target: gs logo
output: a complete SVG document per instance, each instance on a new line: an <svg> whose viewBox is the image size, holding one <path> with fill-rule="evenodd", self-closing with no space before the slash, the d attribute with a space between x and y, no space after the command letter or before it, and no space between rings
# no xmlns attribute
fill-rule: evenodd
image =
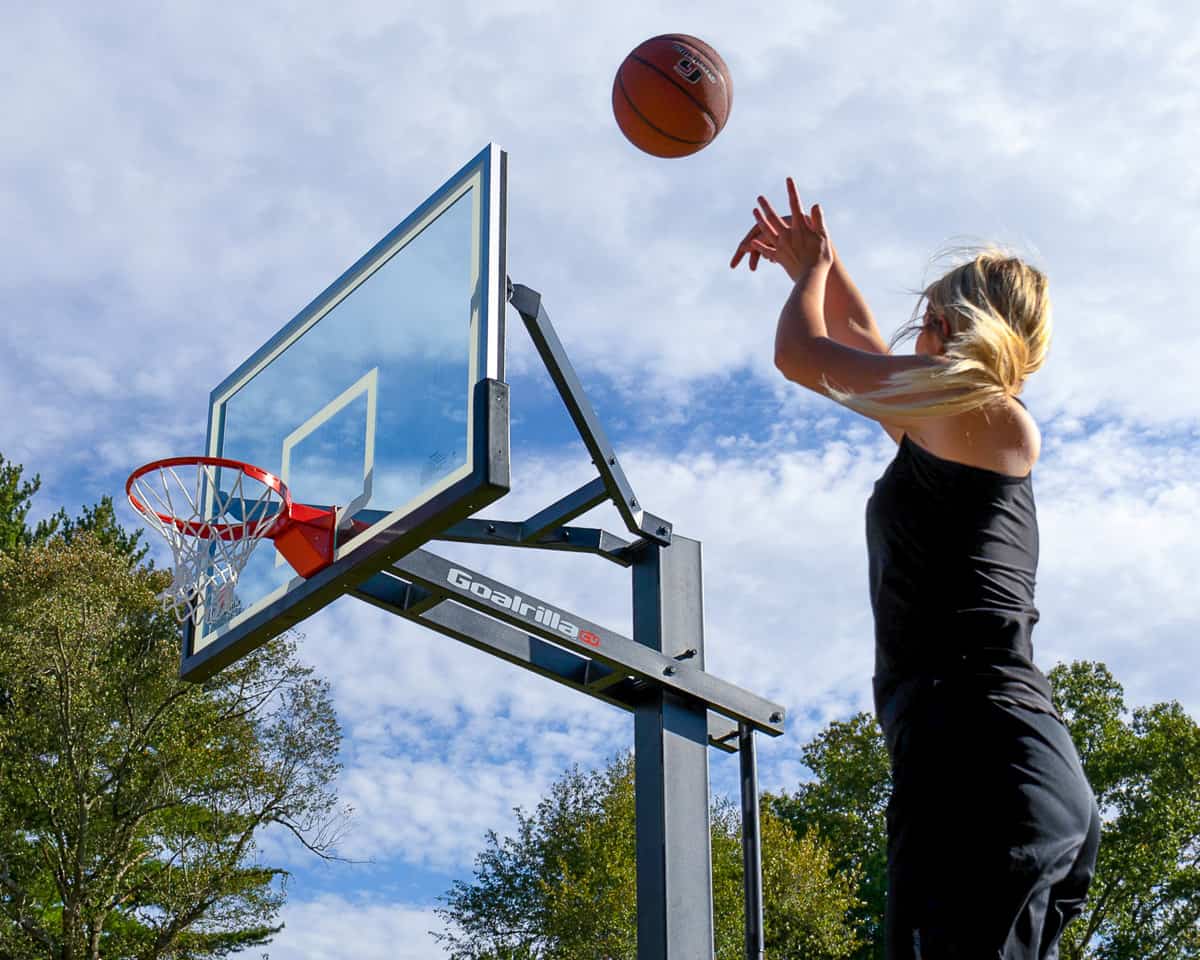
<svg viewBox="0 0 1200 960"><path fill-rule="evenodd" d="M685 53L676 63L673 68L676 73L685 79L688 83L695 84L699 82L704 75L704 71L698 64L695 59Z"/></svg>

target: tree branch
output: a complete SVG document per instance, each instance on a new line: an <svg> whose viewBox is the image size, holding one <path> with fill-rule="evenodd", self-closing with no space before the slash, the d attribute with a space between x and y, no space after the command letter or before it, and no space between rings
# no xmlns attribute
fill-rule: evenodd
<svg viewBox="0 0 1200 960"><path fill-rule="evenodd" d="M27 934L52 951L57 947L54 941L34 920L26 915L24 908L25 903L32 899L28 891L13 879L7 860L0 856L0 884L12 893L11 903L16 909L16 915L11 917L12 921ZM0 905L5 906L8 913L7 905L0 899Z"/></svg>

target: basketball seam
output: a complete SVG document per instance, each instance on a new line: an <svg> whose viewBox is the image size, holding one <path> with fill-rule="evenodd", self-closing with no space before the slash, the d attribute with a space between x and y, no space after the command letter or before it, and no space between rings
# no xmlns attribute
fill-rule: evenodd
<svg viewBox="0 0 1200 960"><path fill-rule="evenodd" d="M705 114L712 123L715 131L720 132L720 126L710 110L702 102L698 100L686 89L678 84L672 76L655 64L650 62L635 54L631 54L630 58L654 71L667 80L689 99L699 110Z"/></svg>
<svg viewBox="0 0 1200 960"><path fill-rule="evenodd" d="M709 144L712 140L691 140L677 136L661 129L640 111L627 92L621 76L618 72L617 80L618 86L627 105L644 123L654 131L667 139L692 146Z"/></svg>

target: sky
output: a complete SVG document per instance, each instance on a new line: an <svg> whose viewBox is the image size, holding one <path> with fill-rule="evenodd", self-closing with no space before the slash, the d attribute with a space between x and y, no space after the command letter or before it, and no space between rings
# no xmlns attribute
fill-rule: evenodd
<svg viewBox="0 0 1200 960"><path fill-rule="evenodd" d="M895 450L880 429L785 381L772 365L773 330L789 284L781 271L727 267L760 192L781 203L789 174L806 202L820 201L839 252L888 335L910 317L916 290L937 275L936 253L965 242L1010 244L1049 275L1056 312L1052 354L1023 394L1045 437L1034 479L1042 534L1035 655L1042 669L1081 658L1108 663L1132 706L1175 699L1200 717L1195 572L1200 566L1200 407L1197 290L1200 25L1181 2L729 2L566 4L546 0L278 2L9 5L0 28L0 179L0 337L0 454L42 478L37 515L120 496L128 471L151 458L202 452L209 391L488 141L508 150L508 274L538 291L644 506L704 545L706 662L710 672L788 707L787 735L759 741L762 789L791 791L807 774L799 751L827 723L870 709L872 649L863 530L864 501ZM328 680L345 736L338 795L356 811L339 852L354 863L323 864L281 834L264 837L263 860L292 870L274 958L432 957L437 898L470 872L488 829L504 835L572 764L590 770L633 746L631 716L345 597L302 624L301 656ZM614 125L610 99L615 68L640 40L669 31L697 35L722 53L733 77L733 110L717 140L691 158L660 160L635 150ZM513 491L486 515L519 520L591 478L588 460L511 309L507 350L513 417ZM630 630L628 573L596 558L438 546L438 550L625 634ZM710 753L712 794L737 797L737 758ZM616 513L600 508L584 522L622 533Z"/></svg>

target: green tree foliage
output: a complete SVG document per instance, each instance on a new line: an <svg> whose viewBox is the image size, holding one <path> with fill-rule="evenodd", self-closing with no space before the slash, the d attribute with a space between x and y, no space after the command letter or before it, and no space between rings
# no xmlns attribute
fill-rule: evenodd
<svg viewBox="0 0 1200 960"><path fill-rule="evenodd" d="M338 770L340 733L325 684L296 660L294 639L282 638L229 667L203 686L178 681L178 626L156 599L167 576L140 563L137 539L121 532L104 503L75 520L60 518L54 530L18 530L36 483L21 485L19 471L0 469L0 486L16 494L0 505L0 532L9 548L0 554L0 958L74 960L218 957L270 941L283 899L284 872L261 862L257 843L266 828L288 831L317 854L330 856L342 815L331 787Z"/></svg>
<svg viewBox="0 0 1200 960"><path fill-rule="evenodd" d="M1085 913L1068 927L1061 944L1062 960L1182 960L1200 957L1200 727L1175 701L1127 711L1121 687L1103 664L1081 662L1058 666L1048 673L1057 706L1066 720L1099 803L1104 820L1098 867ZM804 748L805 761L815 777L792 793L771 798L772 809L799 834L814 830L829 844L837 867L857 871L859 907L853 916L861 922L866 941L854 956L858 960L884 957L883 923L886 894L886 803L891 787L886 747L874 719L864 712L845 722L834 722Z"/></svg>
<svg viewBox="0 0 1200 960"><path fill-rule="evenodd" d="M130 533L120 526L116 519L113 501L106 495L93 507L84 506L79 517L71 517L62 509L48 521L48 533L35 538L37 542L44 542L51 535L57 536L69 543L79 535L90 534L100 543L126 558L131 565L143 564L149 547L141 543L142 531L138 530Z"/></svg>
<svg viewBox="0 0 1200 960"><path fill-rule="evenodd" d="M1063 960L1181 960L1200 957L1200 725L1174 701L1127 711L1122 688L1102 664L1079 662L1056 667L1050 674L1057 706L1067 723L1102 812L1104 825L1096 875L1085 915L1068 929L1062 948Z"/></svg>
<svg viewBox="0 0 1200 960"><path fill-rule="evenodd" d="M83 508L79 517L70 517L63 508L31 528L27 522L33 499L42 484L38 475L27 481L23 480L24 467L10 463L0 456L0 553L11 556L23 547L45 543L56 534L69 541L83 533L90 533L128 558L131 565L144 562L148 547L141 543L142 531L127 532L117 522L112 497L105 496L95 506Z"/></svg>
<svg viewBox="0 0 1200 960"><path fill-rule="evenodd" d="M858 901L855 893L857 872L838 869L828 844L813 831L798 837L786 823L771 813L765 801L761 817L762 836L765 945L768 956L782 960L850 958L862 944L861 933L854 918ZM737 958L743 956L741 913L732 927L736 932L736 943L730 943L720 957ZM740 835L727 831L731 848L726 855L740 857ZM729 900L739 912L742 908L741 874L738 870L739 891Z"/></svg>
<svg viewBox="0 0 1200 960"><path fill-rule="evenodd" d="M802 756L814 779L799 785L795 793L768 797L770 809L800 836L814 830L829 846L837 870L857 877L856 900L851 916L863 934L863 943L854 955L855 960L881 960L884 956L884 912L886 901L886 827L885 812L891 788L890 765L887 749L875 719L863 712L846 721L834 721L802 748Z"/></svg>
<svg viewBox="0 0 1200 960"><path fill-rule="evenodd" d="M532 815L518 809L516 834L502 839L490 831L470 882L455 882L439 911L448 931L438 937L456 960L633 960L636 955L636 884L633 761L627 756L592 774L574 770L556 782ZM825 847L812 836L798 837L764 809L763 834L765 925L768 953L774 957L847 958L856 946L855 934L845 918L853 902L853 877L838 874ZM743 957L743 925L740 811L720 801L712 809L712 846L716 955L721 960Z"/></svg>
<svg viewBox="0 0 1200 960"><path fill-rule="evenodd" d="M32 500L40 488L40 477L34 476L32 480L23 480L23 467L10 463L0 456L0 553L11 555L19 549L36 541L45 541L54 531L55 519L41 521L36 527L31 529L27 522Z"/></svg>

